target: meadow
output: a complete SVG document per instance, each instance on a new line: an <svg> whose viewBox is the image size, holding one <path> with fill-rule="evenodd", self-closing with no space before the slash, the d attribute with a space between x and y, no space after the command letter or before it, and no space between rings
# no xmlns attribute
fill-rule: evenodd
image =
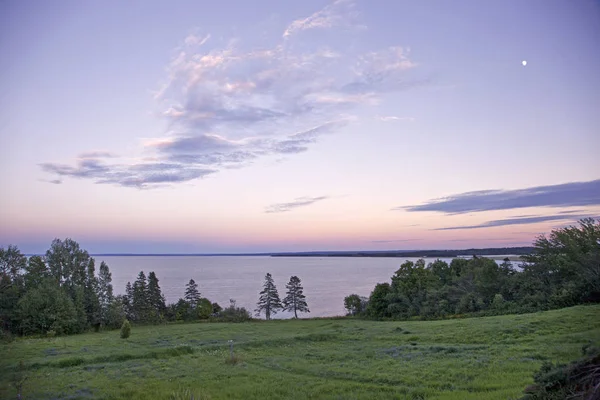
<svg viewBox="0 0 600 400"><path fill-rule="evenodd" d="M50 338L22 338L0 345L0 398L17 398L14 382L23 378L22 399L185 399L259 399L517 399L533 380L532 376L544 361L567 362L580 357L582 346L589 344L600 345L600 304L527 314L437 321L369 321L350 318L260 321L245 323L199 323L133 327L130 339L120 339L118 330ZM230 359L229 340L234 340L234 359Z"/></svg>

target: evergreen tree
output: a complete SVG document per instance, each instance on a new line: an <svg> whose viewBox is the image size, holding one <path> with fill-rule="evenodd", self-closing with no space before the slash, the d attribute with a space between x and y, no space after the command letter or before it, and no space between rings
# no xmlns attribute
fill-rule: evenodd
<svg viewBox="0 0 600 400"><path fill-rule="evenodd" d="M190 307L195 308L200 300L201 299L201 295L199 291L198 290L198 286L192 278L186 286L185 294L184 298L186 301L190 306Z"/></svg>
<svg viewBox="0 0 600 400"><path fill-rule="evenodd" d="M113 301L113 294L112 277L107 264L102 260L99 270L98 281L98 299L100 307L100 319L101 323L105 326L109 325L109 310Z"/></svg>
<svg viewBox="0 0 600 400"><path fill-rule="evenodd" d="M98 294L98 280L95 274L95 260L90 257L87 268L84 286L83 285L84 295L84 305L88 324L94 326L97 331L99 329L101 322L101 309Z"/></svg>
<svg viewBox="0 0 600 400"><path fill-rule="evenodd" d="M125 294L122 298L124 313L125 311L126 318L130 320L134 320L135 318L133 307L133 288L130 282L127 282L125 290Z"/></svg>
<svg viewBox="0 0 600 400"><path fill-rule="evenodd" d="M164 296L162 295L161 290L159 285L159 281L154 272L150 272L148 276L148 299L150 310L151 318L154 322L159 321L164 314L166 308Z"/></svg>
<svg viewBox="0 0 600 400"><path fill-rule="evenodd" d="M265 277L265 281L263 285L263 289L260 293L259 300L257 304L256 315L259 316L263 310L266 316L266 320L270 320L272 315L276 314L279 309L280 311L283 307L280 299L273 279L270 273L267 273Z"/></svg>
<svg viewBox="0 0 600 400"><path fill-rule="evenodd" d="M19 250L16 246L8 246L8 249L0 248L0 329L5 329L13 332L19 324L18 312L18 304L19 298L25 293L24 281L22 272L26 267L27 263L27 259Z"/></svg>
<svg viewBox="0 0 600 400"><path fill-rule="evenodd" d="M306 301L306 297L303 293L303 288L301 284L301 280L296 276L292 276L289 282L286 286L287 291L286 296L283 301L283 310L288 311L293 311L295 318L298 318L297 313L298 311L303 312L310 312L307 305Z"/></svg>
<svg viewBox="0 0 600 400"><path fill-rule="evenodd" d="M132 306L134 315L137 321L146 322L148 318L149 310L150 309L149 304L147 282L146 277L143 271L139 272L137 280L133 284Z"/></svg>

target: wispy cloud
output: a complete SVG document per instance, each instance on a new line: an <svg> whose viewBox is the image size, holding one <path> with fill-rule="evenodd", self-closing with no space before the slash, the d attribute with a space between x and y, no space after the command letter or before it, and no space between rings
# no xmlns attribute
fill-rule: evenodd
<svg viewBox="0 0 600 400"><path fill-rule="evenodd" d="M288 156L308 151L317 144L321 136L335 133L354 120L356 111L368 116L389 92L405 90L425 83L406 79L406 71L416 67L408 48L395 46L365 52L347 51L339 47L340 41L323 39L316 42L307 40L299 33L313 29L344 29L349 26L357 26L358 13L353 2L348 0L337 0L308 17L298 19L290 23L279 42L268 46L245 46L243 40L216 40L209 35L191 34L181 42L166 69L167 77L154 96L159 108L156 115L167 123L168 129L164 136L143 143L144 159L127 162L127 156L117 158L111 153L98 151L82 153L71 163L46 162L40 165L43 171L59 176L84 179L130 187L147 188L165 184L194 180L223 170L247 167L259 158Z"/></svg>
<svg viewBox="0 0 600 400"><path fill-rule="evenodd" d="M521 225L532 224L551 221L569 220L574 221L578 219L589 217L591 215L570 215L561 214L557 215L543 216L520 218L509 218L489 221L481 224L475 225L458 226L439 228L432 230L453 230L474 229L514 225Z"/></svg>
<svg viewBox="0 0 600 400"><path fill-rule="evenodd" d="M217 171L190 166L184 164L166 163L157 162L151 163L113 164L109 166L98 160L79 159L74 166L51 163L40 163L41 168L46 172L63 177L90 179L99 184L115 184L127 187L145 188L149 185L161 185L172 183L183 182L204 177ZM59 178L52 183L63 183Z"/></svg>
<svg viewBox="0 0 600 400"><path fill-rule="evenodd" d="M410 212L429 211L439 212L447 214L459 214L471 212L514 209L532 207L564 207L593 206L600 205L600 180L584 182L574 182L556 185L534 187L516 190L492 190L469 192L434 200L421 205L403 206L394 208L391 210L405 210Z"/></svg>
<svg viewBox="0 0 600 400"><path fill-rule="evenodd" d="M327 199L330 197L328 196L321 196L317 197L303 197L297 198L290 202L273 204L265 208L265 213L276 213L287 212L295 209L301 207L305 207Z"/></svg>
<svg viewBox="0 0 600 400"><path fill-rule="evenodd" d="M408 117L407 117L387 116L377 116L376 119L383 122L392 122L403 121L414 122L416 118Z"/></svg>
<svg viewBox="0 0 600 400"><path fill-rule="evenodd" d="M287 26L283 34L283 38L287 38L293 35L307 30L340 27L340 26L347 27L353 26L353 23L357 16L357 13L354 8L354 2L350 0L335 0L324 8L314 13L307 17L295 20Z"/></svg>
<svg viewBox="0 0 600 400"><path fill-rule="evenodd" d="M92 159L111 158L115 158L119 157L115 154L107 151L88 151L90 152L85 152L80 154L78 157L80 159Z"/></svg>
<svg viewBox="0 0 600 400"><path fill-rule="evenodd" d="M54 179L50 180L40 179L39 181L47 183L49 183L57 185L62 184L62 180L60 179Z"/></svg>

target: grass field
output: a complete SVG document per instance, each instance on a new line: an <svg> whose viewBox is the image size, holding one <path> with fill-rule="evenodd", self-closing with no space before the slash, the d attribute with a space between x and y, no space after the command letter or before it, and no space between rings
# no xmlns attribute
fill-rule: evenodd
<svg viewBox="0 0 600 400"><path fill-rule="evenodd" d="M16 398L16 391L12 384L19 362L23 360L26 379L23 388L23 399L168 399L173 398L216 399L495 399L518 398L544 360L566 362L580 357L582 345L600 342L600 305L593 305L531 314L426 322L376 322L347 319L284 320L237 324L203 323L160 326L133 327L130 339L120 339L119 330L47 339L20 339L0 346L0 399ZM229 339L234 340L237 363L229 363Z"/></svg>

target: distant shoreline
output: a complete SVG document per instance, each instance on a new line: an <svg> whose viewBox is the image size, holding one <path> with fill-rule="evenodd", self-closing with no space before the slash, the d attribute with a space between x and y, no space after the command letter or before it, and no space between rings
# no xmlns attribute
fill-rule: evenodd
<svg viewBox="0 0 600 400"><path fill-rule="evenodd" d="M89 254L94 257L241 257L245 256L278 257L363 257L378 258L382 257L391 258L451 258L481 256L497 259L503 259L508 257L512 261L520 260L520 256L533 253L534 247L508 247L506 248L493 248L449 250L398 250L376 251L324 251L302 252L277 252L255 253L177 253L173 254L163 253L154 254L150 253L105 253ZM28 254L28 256L35 255L41 254Z"/></svg>

